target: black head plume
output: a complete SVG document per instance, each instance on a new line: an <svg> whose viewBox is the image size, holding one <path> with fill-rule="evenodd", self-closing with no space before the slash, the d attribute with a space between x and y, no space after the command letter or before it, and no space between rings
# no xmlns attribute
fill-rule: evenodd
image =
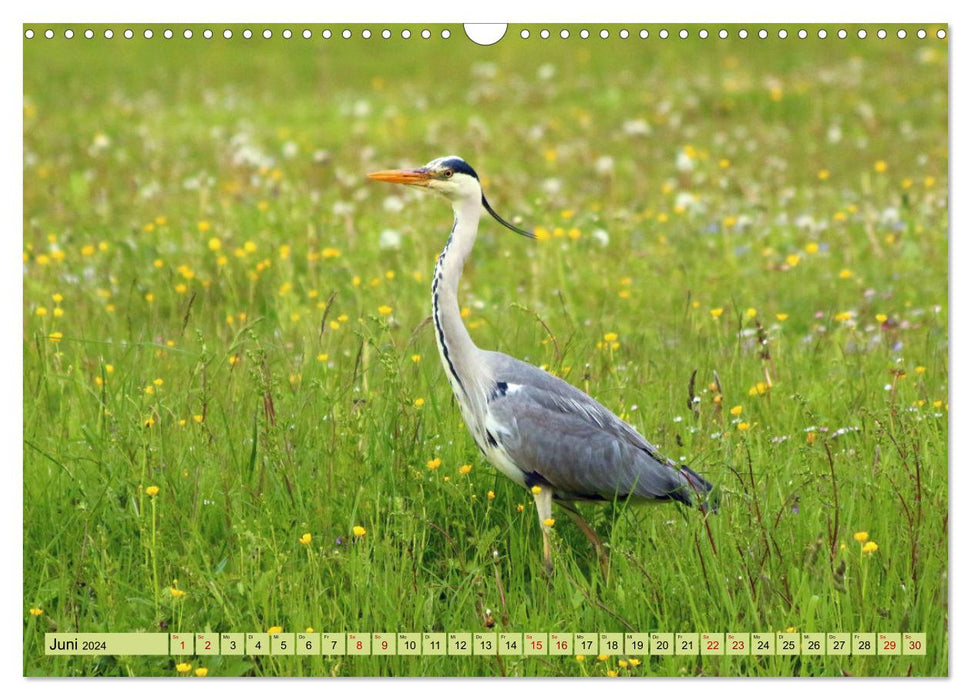
<svg viewBox="0 0 971 700"><path fill-rule="evenodd" d="M508 222L498 215L493 208L492 208L483 194L482 199L482 203L487 212L498 222L505 227L521 235L531 239L535 239L535 235Z"/></svg>

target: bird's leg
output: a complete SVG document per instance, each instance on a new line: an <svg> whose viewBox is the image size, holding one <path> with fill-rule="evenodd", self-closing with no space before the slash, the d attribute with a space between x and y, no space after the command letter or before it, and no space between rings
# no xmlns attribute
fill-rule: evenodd
<svg viewBox="0 0 971 700"><path fill-rule="evenodd" d="M543 538L543 565L548 574L552 572L553 566L550 537L549 533L552 525L552 500L553 492L551 488L547 486L541 487L534 487L533 494Z"/></svg>
<svg viewBox="0 0 971 700"><path fill-rule="evenodd" d="M603 544L596 532L577 511L569 507L565 507L570 516L592 544L598 557L604 578L607 579L609 575L609 559L603 546Z"/></svg>

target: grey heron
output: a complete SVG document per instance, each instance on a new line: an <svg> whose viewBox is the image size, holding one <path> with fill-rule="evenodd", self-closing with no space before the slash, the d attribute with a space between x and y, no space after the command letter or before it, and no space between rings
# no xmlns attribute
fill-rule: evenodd
<svg viewBox="0 0 971 700"><path fill-rule="evenodd" d="M432 286L432 317L440 357L462 415L479 450L501 473L533 494L543 538L543 562L547 571L553 570L550 537L553 501L563 506L591 542L606 570L606 558L599 538L572 504L585 501L676 501L691 505L696 503L704 510L711 484L688 467L669 460L632 427L587 394L545 370L501 353L477 348L463 322L458 299L458 286L464 265L472 251L483 209L506 228L532 239L533 235L501 218L487 202L477 174L463 159L449 155L414 169L377 171L367 176L374 180L413 186L437 192L450 201L454 214L454 225L436 264Z"/></svg>

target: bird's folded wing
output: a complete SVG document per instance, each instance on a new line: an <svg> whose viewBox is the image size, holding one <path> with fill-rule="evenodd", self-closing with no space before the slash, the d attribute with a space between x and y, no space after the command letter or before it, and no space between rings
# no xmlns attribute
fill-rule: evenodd
<svg viewBox="0 0 971 700"><path fill-rule="evenodd" d="M506 391L497 393L488 404L488 423L515 464L531 478L551 484L559 496L565 499L623 498L632 495L639 498L658 499L678 498L677 494L685 487L685 481L673 465L662 457L633 429L595 401L570 385L556 380L573 391L565 391L554 383L553 388L526 383L505 383Z"/></svg>

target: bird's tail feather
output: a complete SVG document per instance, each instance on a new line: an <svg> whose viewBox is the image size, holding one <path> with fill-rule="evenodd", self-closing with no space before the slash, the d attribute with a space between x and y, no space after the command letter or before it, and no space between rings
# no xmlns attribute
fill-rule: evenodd
<svg viewBox="0 0 971 700"><path fill-rule="evenodd" d="M712 484L687 466L682 465L680 469L680 474L684 477L691 489L697 497L697 503L703 512L708 512L717 513L718 507L717 498L712 498Z"/></svg>

